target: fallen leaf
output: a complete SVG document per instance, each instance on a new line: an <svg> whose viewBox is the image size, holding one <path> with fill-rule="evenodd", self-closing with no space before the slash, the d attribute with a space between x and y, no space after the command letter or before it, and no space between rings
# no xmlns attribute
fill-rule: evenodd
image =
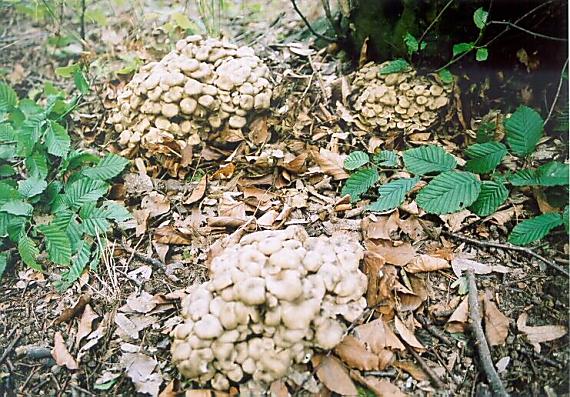
<svg viewBox="0 0 570 397"><path fill-rule="evenodd" d="M368 279L368 285L366 295L367 302L369 307L375 307L380 301L380 293L379 289L380 285L381 271L385 264L384 258L378 254L367 250L364 254L364 263L363 270Z"/></svg>
<svg viewBox="0 0 570 397"><path fill-rule="evenodd" d="M413 378L419 381L424 381L429 379L429 376L419 367L415 363L411 361L398 361L398 360L393 363L394 367L401 369L406 372L410 374Z"/></svg>
<svg viewBox="0 0 570 397"><path fill-rule="evenodd" d="M371 376L364 377L356 371L352 370L350 373L351 377L358 382L364 385L369 389L374 392L377 397L405 397L406 395L395 385L386 380Z"/></svg>
<svg viewBox="0 0 570 397"><path fill-rule="evenodd" d="M450 333L459 333L463 332L466 328L469 317L469 306L468 299L466 296L457 307L448 320L444 328Z"/></svg>
<svg viewBox="0 0 570 397"><path fill-rule="evenodd" d="M448 261L444 259L435 257L429 255L421 254L413 259L412 261L405 266L406 271L410 273L425 272L435 271L451 267Z"/></svg>
<svg viewBox="0 0 570 397"><path fill-rule="evenodd" d="M73 307L64 309L60 316L54 321L55 325L65 322L69 321L80 314L85 307L91 300L91 296L88 294L84 294L79 297L77 303Z"/></svg>
<svg viewBox="0 0 570 397"><path fill-rule="evenodd" d="M270 135L268 131L267 121L267 117L260 117L254 119L249 126L249 132L248 137L250 141L256 145L260 145L264 143L269 139Z"/></svg>
<svg viewBox="0 0 570 397"><path fill-rule="evenodd" d="M509 318L504 315L490 299L486 293L483 300L484 310L485 334L488 341L491 346L502 345L505 343L508 335L509 323Z"/></svg>
<svg viewBox="0 0 570 397"><path fill-rule="evenodd" d="M99 317L93 310L89 304L87 304L84 310L79 324L78 329L75 340L75 346L78 347L82 339L86 336L92 332L92 322Z"/></svg>
<svg viewBox="0 0 570 397"><path fill-rule="evenodd" d="M304 152L291 160L282 164L283 168L295 174L299 174L306 171L306 161L309 155L308 152Z"/></svg>
<svg viewBox="0 0 570 397"><path fill-rule="evenodd" d="M394 324L396 331L405 342L412 347L419 349L425 349L422 344L418 341L413 332L409 330L406 326L400 319L397 315L394 319L395 320Z"/></svg>
<svg viewBox="0 0 570 397"><path fill-rule="evenodd" d="M378 357L374 354L366 349L364 343L350 335L346 335L340 344L335 347L334 352L340 357L342 361L350 367L362 370L371 370L378 369Z"/></svg>
<svg viewBox="0 0 570 397"><path fill-rule="evenodd" d="M193 389L189 390L186 390L184 397L212 397L212 390L208 389Z"/></svg>
<svg viewBox="0 0 570 397"><path fill-rule="evenodd" d="M137 223L135 236L136 235L137 237L146 233L147 229L147 227L150 211L147 209L135 209L133 212L133 216Z"/></svg>
<svg viewBox="0 0 570 397"><path fill-rule="evenodd" d="M468 269L472 269L475 274L489 274L493 272L502 273L508 273L512 270L507 267L500 265L494 265L484 264L470 259L462 258L454 258L451 262L451 266L454 272L457 277L461 277L463 271Z"/></svg>
<svg viewBox="0 0 570 397"><path fill-rule="evenodd" d="M523 311L517 320L517 327L519 331L523 332L528 340L533 346L536 352L539 353L541 349L540 343L545 342L552 341L560 338L566 334L568 330L566 326L558 325L531 326L527 326L526 323L528 319L528 313Z"/></svg>
<svg viewBox="0 0 570 397"><path fill-rule="evenodd" d="M161 374L154 372L154 370L158 363L155 359L141 353L124 353L121 359L121 363L127 374L127 375L132 381L137 392L149 394L152 396L158 396L159 388L163 380Z"/></svg>
<svg viewBox="0 0 570 397"><path fill-rule="evenodd" d="M206 191L207 185L207 181L208 179L206 174L205 174L194 188L192 191L191 195L183 203L187 205L192 204L200 200L204 195Z"/></svg>
<svg viewBox="0 0 570 397"><path fill-rule="evenodd" d="M223 179L227 179L231 178L231 177L235 171L236 167L234 163L229 163L222 166L212 174L212 180Z"/></svg>
<svg viewBox="0 0 570 397"><path fill-rule="evenodd" d="M509 364L511 359L510 356L506 356L502 358L495 364L498 373L502 373L505 372Z"/></svg>
<svg viewBox="0 0 570 397"><path fill-rule="evenodd" d="M155 241L162 244L186 245L190 245L192 242L192 236L188 234L182 232L181 230L177 229L170 225L160 227L155 230L154 237Z"/></svg>
<svg viewBox="0 0 570 397"><path fill-rule="evenodd" d="M135 292L131 293L127 298L126 303L131 312L145 313L149 312L156 307L157 303L153 295L150 295L147 291L142 290L139 295Z"/></svg>
<svg viewBox="0 0 570 397"><path fill-rule="evenodd" d="M483 219L482 223L492 220L496 225L502 226L511 221L514 217L519 215L522 211L523 205L517 205L510 208L504 210L498 211L491 215Z"/></svg>
<svg viewBox="0 0 570 397"><path fill-rule="evenodd" d="M368 323L357 326L354 330L356 338L362 341L374 354L381 355L385 348L390 348L400 350L405 350L405 347L394 333L386 322L381 317Z"/></svg>
<svg viewBox="0 0 570 397"><path fill-rule="evenodd" d="M448 214L443 215L439 215L440 219L442 219L448 228L451 233L456 232L469 225L474 221L480 219L477 215L468 210L464 210L459 212ZM473 218L468 222L465 221L470 218Z"/></svg>
<svg viewBox="0 0 570 397"><path fill-rule="evenodd" d="M384 216L369 216L364 219L362 223L362 229L365 238L372 239L376 239L391 240L391 234L399 229L399 214L397 210L392 213L392 214Z"/></svg>
<svg viewBox="0 0 570 397"><path fill-rule="evenodd" d="M344 161L342 157L338 154L326 149L321 148L319 153L315 150L311 151L311 154L316 164L321 168L322 172L333 177L336 180L340 180L347 179L350 175L344 170L343 165Z"/></svg>
<svg viewBox="0 0 570 397"><path fill-rule="evenodd" d="M390 241L381 240L374 242L368 240L364 242L367 249L380 255L384 258L386 262L398 266L404 266L410 262L416 255L416 249L409 243L405 242L396 246Z"/></svg>
<svg viewBox="0 0 570 397"><path fill-rule="evenodd" d="M409 278L413 293L408 293L398 292L399 299L400 303L399 310L400 312L409 311L415 311L428 298L428 293L426 285L425 280L417 276L411 275L410 274Z"/></svg>
<svg viewBox="0 0 570 397"><path fill-rule="evenodd" d="M153 218L166 213L170 211L170 200L165 196L155 191L152 191L142 199L141 204L141 209L145 209L148 210L148 217Z"/></svg>
<svg viewBox="0 0 570 397"><path fill-rule="evenodd" d="M358 394L357 390L349 375L348 371L340 361L336 357L319 355L312 358L318 364L314 364L317 368L316 372L319 379L328 389L343 396L357 396Z"/></svg>
<svg viewBox="0 0 570 397"><path fill-rule="evenodd" d="M78 365L74 358L69 352L66 346L61 332L57 331L54 336L54 346L51 352L54 359L58 366L64 366L71 370L78 369Z"/></svg>

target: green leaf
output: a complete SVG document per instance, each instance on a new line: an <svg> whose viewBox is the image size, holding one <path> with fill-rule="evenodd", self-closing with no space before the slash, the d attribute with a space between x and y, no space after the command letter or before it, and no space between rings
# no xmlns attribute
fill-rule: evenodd
<svg viewBox="0 0 570 397"><path fill-rule="evenodd" d="M407 48L407 51L409 55L411 55L419 51L420 47L420 45L417 40L413 35L408 32L407 32L405 36L404 37L404 42ZM421 44L421 50L425 49L427 43L423 42Z"/></svg>
<svg viewBox="0 0 570 397"><path fill-rule="evenodd" d="M511 243L518 245L526 245L534 241L539 240L546 236L552 229L563 224L563 220L560 214L556 213L548 213L529 219L528 219L516 225L509 236L508 241Z"/></svg>
<svg viewBox="0 0 570 397"><path fill-rule="evenodd" d="M568 186L570 169L568 164L555 161L552 161L541 166L536 169L527 169L519 170L508 179L513 186Z"/></svg>
<svg viewBox="0 0 570 397"><path fill-rule="evenodd" d="M25 235L25 227L27 224L27 217L19 216L14 216L12 215L7 226L8 237L14 242L18 242L22 235Z"/></svg>
<svg viewBox="0 0 570 397"><path fill-rule="evenodd" d="M122 205L116 203L112 201L105 201L101 207L105 212L106 218L113 220L117 222L123 222L132 219L130 212Z"/></svg>
<svg viewBox="0 0 570 397"><path fill-rule="evenodd" d="M61 280L56 284L56 288L60 291L62 291L68 288L77 280L78 280L85 269L87 264L89 261L91 253L91 243L87 243L86 241L81 241L78 250L77 254L73 256L73 259L71 264L67 271L62 274Z"/></svg>
<svg viewBox="0 0 570 397"><path fill-rule="evenodd" d="M64 127L55 122L50 122L47 130L46 137L46 141L47 149L48 153L58 157L65 157L69 151L71 142L68 133Z"/></svg>
<svg viewBox="0 0 570 397"><path fill-rule="evenodd" d="M482 8L478 8L474 13L473 16L473 20L475 24L480 30L484 28L487 22L488 14L489 13Z"/></svg>
<svg viewBox="0 0 570 397"><path fill-rule="evenodd" d="M6 177L11 176L16 174L16 172L13 166L6 164L2 165L0 165L0 177Z"/></svg>
<svg viewBox="0 0 570 397"><path fill-rule="evenodd" d="M92 179L108 180L120 174L129 163L130 161L116 154L110 153L101 160L96 166L89 168L83 169L82 174Z"/></svg>
<svg viewBox="0 0 570 397"><path fill-rule="evenodd" d="M18 104L18 98L16 92L8 85L0 81L0 114L8 112Z"/></svg>
<svg viewBox="0 0 570 397"><path fill-rule="evenodd" d="M567 233L570 233L570 217L569 206L567 205L564 209L563 214L562 216L565 229Z"/></svg>
<svg viewBox="0 0 570 397"><path fill-rule="evenodd" d="M521 105L517 109L504 123L507 141L513 153L520 156L526 156L532 153L535 149L538 142L542 136L543 132L543 120L539 114L534 110L526 106Z"/></svg>
<svg viewBox="0 0 570 397"><path fill-rule="evenodd" d="M354 151L347 156L344 161L344 168L348 170L354 170L361 167L369 162L369 158L368 154L362 151Z"/></svg>
<svg viewBox="0 0 570 397"><path fill-rule="evenodd" d="M90 89L88 81L87 81L83 72L81 69L77 69L73 74L74 81L75 85L81 94L85 94L88 93Z"/></svg>
<svg viewBox="0 0 570 397"><path fill-rule="evenodd" d="M473 204L479 195L481 188L481 183L474 174L468 172L456 171L447 171L437 176L424 188L419 192L416 198L417 204L427 212L437 214L445 214L459 211Z"/></svg>
<svg viewBox="0 0 570 397"><path fill-rule="evenodd" d="M24 263L28 266L36 270L40 271L42 270L41 265L38 264L36 260L40 252L37 246L33 240L24 234L18 241L18 250L21 258Z"/></svg>
<svg viewBox="0 0 570 397"><path fill-rule="evenodd" d="M44 153L36 151L25 159L25 165L27 170L30 177L34 177L39 179L43 179L47 178L48 172L48 168L47 159Z"/></svg>
<svg viewBox="0 0 570 397"><path fill-rule="evenodd" d="M477 131L476 142L479 143L484 143L492 141L494 137L495 131L495 124L491 122L483 122L485 123L481 123Z"/></svg>
<svg viewBox="0 0 570 397"><path fill-rule="evenodd" d="M107 215L105 211L101 208L97 208L95 203L92 202L85 205L80 209L79 215L82 221L83 226L86 233L92 236L100 235L104 233L109 229L110 225L107 219Z"/></svg>
<svg viewBox="0 0 570 397"><path fill-rule="evenodd" d="M441 80L444 84L450 84L454 82L454 78L452 73L447 69L441 69L438 74Z"/></svg>
<svg viewBox="0 0 570 397"><path fill-rule="evenodd" d="M0 205L5 203L11 200L20 198L21 197L17 190L8 182L14 182L11 180L3 180L5 181L0 181Z"/></svg>
<svg viewBox="0 0 570 397"><path fill-rule="evenodd" d="M9 214L4 212L0 212L0 238L6 237L8 234L8 226L13 216Z"/></svg>
<svg viewBox="0 0 570 397"><path fill-rule="evenodd" d="M50 260L56 264L65 265L69 264L71 257L71 248L69 239L65 231L54 225L41 225L37 227L38 231L44 235L46 244L46 248Z"/></svg>
<svg viewBox="0 0 570 397"><path fill-rule="evenodd" d="M56 75L67 78L73 76L75 72L81 69L80 65L76 63L70 65L56 68L55 71Z"/></svg>
<svg viewBox="0 0 570 397"><path fill-rule="evenodd" d="M465 169L474 173L483 174L491 172L501 163L502 159L507 153L507 149L505 145L499 142L486 142L488 143L474 144L466 149L465 154L470 158L465 165Z"/></svg>
<svg viewBox="0 0 570 397"><path fill-rule="evenodd" d="M10 145L0 145L0 160L10 160L16 157L17 153L16 146L12 144L8 144Z"/></svg>
<svg viewBox="0 0 570 397"><path fill-rule="evenodd" d="M6 142L11 143L16 142L16 133L14 129L10 124L6 123L1 123L0 126L0 142Z"/></svg>
<svg viewBox="0 0 570 397"><path fill-rule="evenodd" d="M494 181L483 181L481 185L481 190L476 200L469 208L473 212L479 216L484 217L493 213L505 202L508 197L509 192L503 183L499 183Z"/></svg>
<svg viewBox="0 0 570 397"><path fill-rule="evenodd" d="M6 269L8 261L8 254L4 253L0 253L0 278L2 277Z"/></svg>
<svg viewBox="0 0 570 397"><path fill-rule="evenodd" d="M33 206L30 204L22 200L10 200L0 206L0 212L6 212L6 213L18 216L30 216L33 211Z"/></svg>
<svg viewBox="0 0 570 397"><path fill-rule="evenodd" d="M474 48L474 44L472 43L459 43L454 45L453 46L452 50L453 54L454 58L455 57L462 54L472 50Z"/></svg>
<svg viewBox="0 0 570 397"><path fill-rule="evenodd" d="M418 176L413 178L406 178L395 180L381 186L378 190L379 196L378 200L370 205L367 209L370 211L382 212L391 210L398 207L403 203L408 192L413 189L419 180Z"/></svg>
<svg viewBox="0 0 570 397"><path fill-rule="evenodd" d="M95 202L100 198L107 193L109 185L102 181L98 180L93 180L85 177L77 180L69 185L66 185L64 197L65 202L71 207L80 207L90 202Z"/></svg>
<svg viewBox="0 0 570 397"><path fill-rule="evenodd" d="M351 201L357 201L363 193L364 193L378 181L379 177L377 170L373 168L365 168L359 170L350 176L346 181L341 193L344 196L348 194L351 196Z"/></svg>
<svg viewBox="0 0 570 397"><path fill-rule="evenodd" d="M405 60L400 58L391 61L386 65L381 68L379 72L380 75L387 75L389 74L402 72L406 70L410 67L409 63Z"/></svg>
<svg viewBox="0 0 570 397"><path fill-rule="evenodd" d="M92 163L96 164L100 161L100 157L94 154L88 152L78 151L72 151L66 159L62 163L60 166L60 170L64 172L68 170L72 170L81 166L87 163Z"/></svg>
<svg viewBox="0 0 570 397"><path fill-rule="evenodd" d="M47 186L47 182L45 180L39 179L35 177L31 177L29 178L18 182L19 187L18 190L20 194L24 197L29 198L33 197L41 193L45 190Z"/></svg>
<svg viewBox="0 0 570 397"><path fill-rule="evenodd" d="M482 61L486 61L488 58L488 49L486 48L478 48L476 52L476 60L480 62Z"/></svg>
<svg viewBox="0 0 570 397"><path fill-rule="evenodd" d="M399 163L399 158L397 152L386 150L384 150L373 156L372 161L377 165L383 167L393 168L398 167Z"/></svg>
<svg viewBox="0 0 570 397"><path fill-rule="evenodd" d="M418 148L410 149L403 152L403 158L406 170L418 175L425 175L431 173L447 171L454 169L456 166L456 159L439 146L431 145L425 145Z"/></svg>

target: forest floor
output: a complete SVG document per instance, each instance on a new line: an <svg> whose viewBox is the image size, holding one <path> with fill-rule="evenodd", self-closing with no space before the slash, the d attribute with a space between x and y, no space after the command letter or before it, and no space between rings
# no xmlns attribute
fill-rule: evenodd
<svg viewBox="0 0 570 397"><path fill-rule="evenodd" d="M74 286L61 293L54 290L52 268L42 274L20 264L5 273L0 286L0 396L54 395L136 395L137 391L168 397L199 387L181 379L170 358L170 331L180 322L179 304L188 286L208 279L206 260L211 247L234 233L301 225L312 235L343 233L356 237L364 246L381 246L387 261L375 291L368 291L368 303L382 305L359 322L372 322L379 314L383 324L394 330L403 344L392 346L394 360L381 370L361 370L360 350L337 352L333 374L315 373L311 364L293 370L307 379L291 377L274 386L274 396L329 395L358 386L359 395L368 395L367 389L380 396L417 395L489 395L486 376L477 353L477 341L469 329L467 294L461 267L474 267L491 357L510 395L568 396L569 355L567 330L569 277L525 252L485 246L484 241L505 242L509 229L533 207L533 192L527 191L511 198L494 214L482 219L469 212L431 217L410 204L385 215L365 212L366 200L352 204L341 196L344 154L385 145L382 135L354 135L331 95L339 89L352 69L325 49L319 50L297 34L305 27L287 2L274 1L269 5L262 1L234 11L227 34L238 43L251 46L268 65L276 84L270 112L253 125L246 141L229 151L204 144L200 156L194 156L186 181L147 173L143 163L135 164L113 188L113 195L134 213L133 228L115 231L110 237L98 272L86 272ZM131 77L113 72L133 65L135 58L147 62L161 58L183 33L172 24L172 14L184 11L181 5L133 7L127 4L108 10L104 24L88 22L84 48L76 41L56 48L48 39L77 29L77 13L70 12L60 20L36 21L11 9L2 8L0 35L0 66L3 76L22 96L39 91L48 80L70 91L72 83L57 76L53 70L79 58L91 64L91 91L73 117L71 130L78 146L103 153L113 137L107 119L118 92ZM445 117L423 143L436 143L457 154L464 150L465 137L489 110L513 109L528 88L529 75L522 68L502 88L511 102L494 101L479 109L486 93L455 90L455 100L448 114L456 115L468 107L469 117ZM569 245L565 234L553 234L531 249L551 262L567 269ZM554 136L540 142L544 157L567 155L567 141ZM301 2L310 19L318 15L318 5ZM411 146L404 138L394 149L405 150ZM187 396L207 396L211 392L193 390ZM57 365L53 356L66 357L64 365ZM239 394L239 384L229 394Z"/></svg>

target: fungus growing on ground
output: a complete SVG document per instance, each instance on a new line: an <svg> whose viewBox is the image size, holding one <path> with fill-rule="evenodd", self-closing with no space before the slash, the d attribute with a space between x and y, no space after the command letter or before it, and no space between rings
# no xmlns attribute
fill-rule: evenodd
<svg viewBox="0 0 570 397"><path fill-rule="evenodd" d="M118 143L121 149L121 155L132 157L141 152L147 157L156 159L173 177L184 173L179 171L180 159L185 148L201 141L234 141L243 135L242 130L256 113L269 108L272 92L268 69L250 47L238 47L224 39L220 40L194 35L177 42L176 49L168 54L159 62L152 62L142 67L118 96L118 106L109 120L118 134Z"/></svg>
<svg viewBox="0 0 570 397"><path fill-rule="evenodd" d="M366 131L371 127L377 129L382 132L401 131L408 133L424 131L436 122L440 110L448 104L452 86L448 85L443 86L424 76L417 76L415 70L410 70L397 73L383 74L378 72L390 62L386 62L380 65L369 63L356 72L352 84L356 88L355 93L350 97L358 121Z"/></svg>
<svg viewBox="0 0 570 397"><path fill-rule="evenodd" d="M293 364L303 362L314 349L330 350L340 343L347 328L343 319L351 323L362 314L366 306L365 293L368 279L358 268L364 252L358 243L347 241L345 237L309 237L301 227L292 226L282 231L265 231L253 233L242 238L239 244L229 247L211 262L211 278L208 282L194 286L182 303L182 316L184 321L173 330L172 358L182 375L203 384L209 381L214 389L227 390L232 382L248 381L262 386L287 375Z"/></svg>

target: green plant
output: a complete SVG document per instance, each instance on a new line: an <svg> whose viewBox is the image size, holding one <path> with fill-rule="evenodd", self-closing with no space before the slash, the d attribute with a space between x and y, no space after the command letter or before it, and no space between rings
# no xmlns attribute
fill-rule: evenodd
<svg viewBox="0 0 570 397"><path fill-rule="evenodd" d="M49 86L45 91L47 97L43 106L29 99L19 99L15 91L5 83L0 83L0 248L0 277L10 260L10 256L17 252L24 264L41 272L46 258L52 263L66 267L57 286L64 290L77 279L88 265L93 269L98 265L101 243L112 221L124 221L130 217L128 211L117 203L103 200L110 187L108 181L121 173L129 161L114 154L109 154L101 159L93 154L72 149L70 136L67 130L65 121L68 114L76 107L81 95L66 102L62 93ZM88 90L87 82L78 68L74 66L58 72L72 76L81 92Z"/></svg>
<svg viewBox="0 0 570 397"><path fill-rule="evenodd" d="M492 140L494 134L489 125L484 125L477 136L477 142L467 147L465 153L467 160L462 170L458 170L456 158L440 146L428 145L406 150L401 155L392 151L382 151L371 157L366 152L358 151L350 153L344 161L344 168L352 172L342 189L342 195L350 195L353 202L358 200L381 180L390 180L378 186L378 198L368 206L368 210L380 212L390 211L400 206L422 178L426 179L427 185L420 189L415 198L417 205L428 213L439 214L453 213L467 208L482 217L492 214L509 198L509 185L513 187L534 186L561 189L567 205L569 178L569 165L558 161L551 161L536 168L525 168L513 173L501 173L496 170L509 152L526 160L534 151L543 134L543 119L534 109L520 105L504 123L506 134L506 144ZM543 238L553 229L564 224L568 231L568 205L562 214L552 212L526 220L515 226L508 240L515 244L524 245ZM387 178L385 174L403 170L414 175L410 178ZM398 166L402 157L403 167Z"/></svg>

